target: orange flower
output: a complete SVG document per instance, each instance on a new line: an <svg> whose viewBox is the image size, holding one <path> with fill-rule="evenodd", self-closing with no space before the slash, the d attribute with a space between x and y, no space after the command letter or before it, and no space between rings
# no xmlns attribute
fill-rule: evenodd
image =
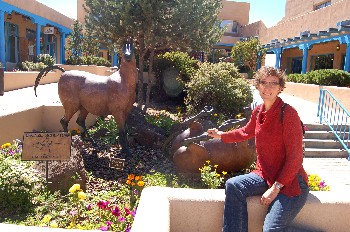
<svg viewBox="0 0 350 232"><path fill-rule="evenodd" d="M137 184L139 187L143 187L145 183L141 180L137 182Z"/></svg>
<svg viewBox="0 0 350 232"><path fill-rule="evenodd" d="M132 182L128 179L126 182L127 185L130 185L131 183Z"/></svg>
<svg viewBox="0 0 350 232"><path fill-rule="evenodd" d="M135 177L135 175L133 174L129 174L128 176L128 180L133 180Z"/></svg>
<svg viewBox="0 0 350 232"><path fill-rule="evenodd" d="M137 181L142 180L142 176L136 176L135 179Z"/></svg>

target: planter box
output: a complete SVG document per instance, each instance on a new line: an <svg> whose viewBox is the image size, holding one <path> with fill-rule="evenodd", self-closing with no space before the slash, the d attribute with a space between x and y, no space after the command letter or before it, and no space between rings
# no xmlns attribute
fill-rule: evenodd
<svg viewBox="0 0 350 232"><path fill-rule="evenodd" d="M8 91L34 86L35 84L35 80L39 72L32 71L34 72L4 72L4 91ZM48 73L45 77L41 79L40 84L45 84L58 82L59 78L61 74L61 70L56 72L52 72Z"/></svg>

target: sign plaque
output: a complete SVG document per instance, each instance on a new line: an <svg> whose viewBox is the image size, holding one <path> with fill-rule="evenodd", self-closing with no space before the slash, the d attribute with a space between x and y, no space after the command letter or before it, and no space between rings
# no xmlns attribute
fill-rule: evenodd
<svg viewBox="0 0 350 232"><path fill-rule="evenodd" d="M110 158L110 168L111 168L122 171L124 169L125 159L117 158Z"/></svg>
<svg viewBox="0 0 350 232"><path fill-rule="evenodd" d="M37 132L25 132L23 138L23 147L21 161L45 161L66 160L70 160L71 148L71 135L66 132L45 133Z"/></svg>

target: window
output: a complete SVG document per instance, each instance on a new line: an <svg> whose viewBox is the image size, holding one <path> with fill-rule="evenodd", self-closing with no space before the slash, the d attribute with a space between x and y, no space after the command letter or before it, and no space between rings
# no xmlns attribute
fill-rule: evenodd
<svg viewBox="0 0 350 232"><path fill-rule="evenodd" d="M331 1L328 1L324 2L320 4L314 6L314 10L317 10L331 5Z"/></svg>
<svg viewBox="0 0 350 232"><path fill-rule="evenodd" d="M312 59L313 69L311 70L327 69L331 69L333 68L334 54L330 54L326 55L321 55L313 56Z"/></svg>

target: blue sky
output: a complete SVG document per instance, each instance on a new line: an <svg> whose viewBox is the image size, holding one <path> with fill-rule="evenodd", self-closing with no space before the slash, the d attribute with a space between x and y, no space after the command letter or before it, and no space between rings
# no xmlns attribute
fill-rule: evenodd
<svg viewBox="0 0 350 232"><path fill-rule="evenodd" d="M285 0L234 0L240 2L250 2L250 19L249 24L260 20L264 21L265 25L269 27L273 26L284 17L285 11ZM77 19L77 0L36 0L54 9L71 18Z"/></svg>

